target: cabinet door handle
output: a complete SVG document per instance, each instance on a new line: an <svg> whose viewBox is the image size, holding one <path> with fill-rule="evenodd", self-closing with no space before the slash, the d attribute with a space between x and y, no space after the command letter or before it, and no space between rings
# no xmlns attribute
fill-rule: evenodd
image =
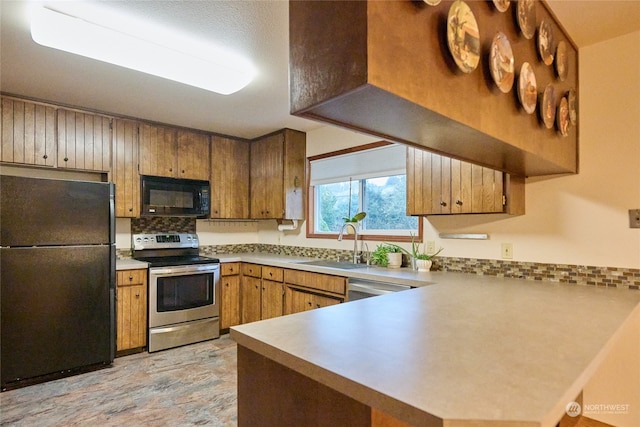
<svg viewBox="0 0 640 427"><path fill-rule="evenodd" d="M140 295L139 293L134 296L138 299L139 299Z"/></svg>
<svg viewBox="0 0 640 427"><path fill-rule="evenodd" d="M269 272L269 276L272 277L273 276L272 272Z"/></svg>
<svg viewBox="0 0 640 427"><path fill-rule="evenodd" d="M308 302L308 305L311 306L312 306L312 302Z"/></svg>
<svg viewBox="0 0 640 427"><path fill-rule="evenodd" d="M63 160L66 162L69 160L68 157L65 157Z"/></svg>
<svg viewBox="0 0 640 427"><path fill-rule="evenodd" d="M133 208L129 208L129 212L132 212L133 210Z"/></svg>
<svg viewBox="0 0 640 427"><path fill-rule="evenodd" d="M457 200L456 202L456 206L457 205L461 206L463 203L461 200Z"/></svg>
<svg viewBox="0 0 640 427"><path fill-rule="evenodd" d="M44 156L43 154L43 159L45 159L45 161L48 157L49 156L45 154Z"/></svg>
<svg viewBox="0 0 640 427"><path fill-rule="evenodd" d="M172 172L172 168L169 168L169 172Z"/></svg>
<svg viewBox="0 0 640 427"><path fill-rule="evenodd" d="M441 200L440 205L444 207L447 206L447 203L443 201L442 202Z"/></svg>
<svg viewBox="0 0 640 427"><path fill-rule="evenodd" d="M180 172L184 174L185 172L185 170L183 170Z"/></svg>
<svg viewBox="0 0 640 427"><path fill-rule="evenodd" d="M130 282L131 281L133 280L133 276L130 275L129 278Z"/></svg>

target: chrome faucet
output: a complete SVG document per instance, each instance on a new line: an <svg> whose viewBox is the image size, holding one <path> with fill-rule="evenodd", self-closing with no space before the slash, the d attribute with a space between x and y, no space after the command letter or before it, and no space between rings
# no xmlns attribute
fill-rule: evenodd
<svg viewBox="0 0 640 427"><path fill-rule="evenodd" d="M342 227L339 234L338 239L338 241L342 241L343 234L346 227L351 227L354 231L354 241L353 258L352 260L354 264L358 264L361 256L358 252L358 244L357 246L358 239L358 235L357 226L352 224L353 223L345 223Z"/></svg>

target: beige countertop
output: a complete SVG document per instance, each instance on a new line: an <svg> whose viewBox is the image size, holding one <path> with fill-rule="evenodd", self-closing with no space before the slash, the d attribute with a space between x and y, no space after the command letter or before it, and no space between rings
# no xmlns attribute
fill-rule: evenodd
<svg viewBox="0 0 640 427"><path fill-rule="evenodd" d="M423 286L435 283L435 278L444 273L438 272L420 272L405 268L394 269L363 265L353 269L337 268L305 264L303 263L317 259L315 258L259 253L242 253L240 254L217 254L214 256L222 262L246 262L319 273L337 275L354 279L374 280L407 285L415 287Z"/></svg>
<svg viewBox="0 0 640 427"><path fill-rule="evenodd" d="M128 258L124 259L120 259L116 260L116 270L124 270L141 269L145 269L149 266L147 263Z"/></svg>
<svg viewBox="0 0 640 427"><path fill-rule="evenodd" d="M428 278L437 284L394 294L361 300L268 320L232 327L231 335L240 344L361 402L415 425L436 425L465 426L554 426L565 413L565 406L579 394L611 348L616 333L640 311L640 292L608 288L602 288L451 273L431 273Z"/></svg>

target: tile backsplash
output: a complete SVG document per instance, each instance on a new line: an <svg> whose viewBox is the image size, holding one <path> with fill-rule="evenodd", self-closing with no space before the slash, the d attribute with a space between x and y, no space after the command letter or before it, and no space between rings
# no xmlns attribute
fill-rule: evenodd
<svg viewBox="0 0 640 427"><path fill-rule="evenodd" d="M640 269L575 265L523 262L483 259L444 257L439 257L434 260L432 270L459 272L499 277L517 278L535 281L546 281L584 285L613 287L636 290L640 290ZM205 256L214 256L218 254L249 253L263 253L309 257L345 261L350 259L352 251L346 250L263 244L241 244L237 245L212 245L200 247L200 253ZM144 232L156 232L151 230L158 224L136 224ZM118 249L118 258L127 258L131 256L130 250ZM192 232L186 229L191 225L185 222L183 225L185 229L175 231ZM405 255L404 265L408 265L409 261ZM135 234L134 227L132 220L132 230ZM195 219L193 225L195 233Z"/></svg>
<svg viewBox="0 0 640 427"><path fill-rule="evenodd" d="M196 218L168 217L152 217L150 218L135 218L131 220L131 234L154 233L163 233L167 232L176 233L196 233Z"/></svg>

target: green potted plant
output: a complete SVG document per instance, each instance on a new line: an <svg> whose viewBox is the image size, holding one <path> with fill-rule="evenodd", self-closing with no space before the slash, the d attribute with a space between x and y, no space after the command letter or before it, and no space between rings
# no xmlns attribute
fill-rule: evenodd
<svg viewBox="0 0 640 427"><path fill-rule="evenodd" d="M344 222L347 227L347 233L350 234L354 234L356 229L356 227L358 227L360 221L362 221L366 216L366 212L358 212L352 217L343 217Z"/></svg>
<svg viewBox="0 0 640 427"><path fill-rule="evenodd" d="M378 265L382 267L395 268L399 268L402 264L402 255L403 249L396 245L387 243L383 243L377 246L376 250L371 253L371 259L372 263Z"/></svg>
<svg viewBox="0 0 640 427"><path fill-rule="evenodd" d="M420 243L416 244L415 237L412 233L412 256L415 261L415 266L418 271L430 271L432 265L433 259L444 249L441 248L433 254L429 254L420 251Z"/></svg>

